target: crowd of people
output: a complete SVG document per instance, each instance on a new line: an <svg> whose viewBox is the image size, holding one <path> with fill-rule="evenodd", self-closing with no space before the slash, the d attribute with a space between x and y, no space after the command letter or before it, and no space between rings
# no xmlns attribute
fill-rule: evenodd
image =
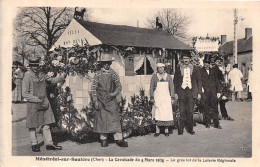
<svg viewBox="0 0 260 167"><path fill-rule="evenodd" d="M194 126L194 106L195 100L199 100L201 110L203 114L203 120L206 128L215 127L213 128L222 129L219 119L218 104L219 104L222 117L226 120L235 121L228 115L225 104L228 100L228 96L223 89L227 84L227 80L231 81L231 85L230 89L234 98L237 96L237 92L243 90L241 80L243 76L236 63L226 79L223 67L223 60L218 56L214 56L210 54L206 54L200 67L192 64L190 54L183 54L181 63L177 67L173 78L165 71L165 64L161 63L157 63L157 71L152 76L150 84L150 100L153 105L152 115L156 128L155 137L161 135L160 130L163 126L165 136L170 136L169 127L174 125L173 110L172 104L177 102L179 105L179 111L180 115L177 123L178 131L178 135L183 135L185 129L190 135L195 135ZM55 119L46 92L46 85L49 83L55 83L64 82L66 75L65 73L52 78L40 71L40 59L32 57L29 61L29 70L24 74L20 74L19 70L17 70L18 66L13 65L13 76L16 76L13 81L14 91L20 92L19 96L14 92L15 102L25 98L27 102L27 109L26 126L28 129L31 142L31 147L33 152L39 152L40 150L36 134L36 128L42 129L46 147L47 150L61 150L62 146L58 146L53 143L50 128L50 124L54 123ZM108 147L108 134L113 133L116 144L120 147L128 147L128 143L123 138L119 112L120 109L118 99L122 89L119 76L110 66L114 60L110 55L104 54L98 61L101 66L101 70L96 72L93 80L91 89L93 102L95 107L94 132L100 134L101 147ZM248 90L251 92L251 79L248 77ZM248 100L252 99L251 93L248 94ZM252 72L252 64L250 69ZM251 75L249 70L249 77Z"/></svg>

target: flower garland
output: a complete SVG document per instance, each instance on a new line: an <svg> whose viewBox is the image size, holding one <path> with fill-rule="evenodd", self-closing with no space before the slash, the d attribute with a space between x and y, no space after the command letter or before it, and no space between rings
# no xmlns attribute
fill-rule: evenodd
<svg viewBox="0 0 260 167"><path fill-rule="evenodd" d="M66 74L74 76L74 75L79 74L83 76L87 76L89 72L93 72L97 70L98 68L97 57L97 53L98 49L94 48L91 49L94 51L90 52L88 47L84 47L74 46L76 47L68 48L69 49L63 48L59 48L57 49L49 55L46 59L42 58L40 65L41 65L42 71L46 73L47 74L52 75L55 73L63 73L65 72Z"/></svg>
<svg viewBox="0 0 260 167"><path fill-rule="evenodd" d="M205 40L218 41L219 43L217 44L221 44L220 38L218 37L210 37L208 35L205 37L198 36L200 37L197 36L192 38L192 43L194 47L196 45L194 44L198 41L196 40Z"/></svg>

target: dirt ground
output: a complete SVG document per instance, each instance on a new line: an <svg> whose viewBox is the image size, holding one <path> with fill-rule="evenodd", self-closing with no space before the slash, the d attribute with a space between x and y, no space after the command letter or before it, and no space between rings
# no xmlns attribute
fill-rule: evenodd
<svg viewBox="0 0 260 167"><path fill-rule="evenodd" d="M57 151L47 151L44 146L40 148L42 152L34 153L31 150L28 132L25 126L26 104L13 104L12 141L12 154L15 156L31 156L29 155L38 156L107 156L111 157L115 156L119 157L124 156L166 157L251 157L252 153L252 102L228 102L226 105L228 113L235 121L220 120L220 124L224 128L220 130L214 128L206 129L204 125L198 124L194 129L197 135L192 135L185 133L180 137L175 130L168 138L161 134L158 138L154 137L153 134L144 136L134 137L126 139L129 144L129 148L121 148L113 143L108 146L110 147L101 148L99 143L96 142L78 145L77 143L69 141L59 143L59 145L63 146L63 150ZM41 136L38 137L42 140Z"/></svg>

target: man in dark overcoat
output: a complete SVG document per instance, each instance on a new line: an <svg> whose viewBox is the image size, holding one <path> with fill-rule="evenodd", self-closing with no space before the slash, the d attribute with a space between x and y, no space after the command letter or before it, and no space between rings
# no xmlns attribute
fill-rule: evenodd
<svg viewBox="0 0 260 167"><path fill-rule="evenodd" d="M92 85L92 96L96 111L94 121L94 132L99 133L101 141L101 147L108 147L107 137L109 133L114 133L114 139L117 141L116 144L121 147L128 147L128 143L123 140L122 132L121 128L119 110L120 110L118 102L116 97L120 93L122 88L119 77L113 69L109 68L113 61L110 55L106 54L102 55L99 61L101 65L101 70L96 73Z"/></svg>
<svg viewBox="0 0 260 167"><path fill-rule="evenodd" d="M210 61L210 66L215 72L219 81L220 88L221 92L221 95L219 99L219 104L222 117L225 120L234 121L234 119L229 116L226 109L225 105L227 101L227 97L225 90L226 92L226 87L224 75L224 70L222 66L223 61L222 58L219 57L219 55L215 55L214 57L211 57Z"/></svg>
<svg viewBox="0 0 260 167"><path fill-rule="evenodd" d="M210 59L211 55L210 54L206 54L204 60L204 66L205 67L201 68L200 75L201 73L202 89L203 94L202 99L202 103L204 107L204 120L206 128L210 128L211 118L213 119L214 127L219 129L223 129L222 128L219 124L218 113L218 98L220 98L220 88L219 81L216 70L213 69L215 68L210 68Z"/></svg>
<svg viewBox="0 0 260 167"><path fill-rule="evenodd" d="M180 117L179 121L178 134L181 135L183 134L183 130L184 126L185 126L188 133L194 135L195 133L193 129L193 117L194 99L200 99L201 97L201 83L200 72L199 67L197 67L191 64L190 59L191 61L191 54L189 53L183 53L183 63L180 64L180 66L176 68L176 72L175 73L173 83L174 81L174 87L176 92L175 97L180 100L179 101L179 105Z"/></svg>

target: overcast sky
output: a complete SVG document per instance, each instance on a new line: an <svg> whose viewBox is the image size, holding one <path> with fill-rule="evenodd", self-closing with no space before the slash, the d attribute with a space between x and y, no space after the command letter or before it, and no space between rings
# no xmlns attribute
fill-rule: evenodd
<svg viewBox="0 0 260 167"><path fill-rule="evenodd" d="M199 9L178 9L178 11L189 16L191 19L191 23L188 32L191 36L206 36L208 32L209 36L221 37L219 35L227 35L227 40L233 40L233 32L234 28L233 23L234 15L232 9ZM137 20L139 20L139 27L145 27L146 18L153 16L157 9L147 9L143 8L127 9L110 8L106 9L92 9L92 20L97 22L122 25L137 26ZM241 19L238 23L238 38L243 38L245 35L245 28L252 28L252 18L250 10L242 9L238 9L238 16L245 18L242 22Z"/></svg>

